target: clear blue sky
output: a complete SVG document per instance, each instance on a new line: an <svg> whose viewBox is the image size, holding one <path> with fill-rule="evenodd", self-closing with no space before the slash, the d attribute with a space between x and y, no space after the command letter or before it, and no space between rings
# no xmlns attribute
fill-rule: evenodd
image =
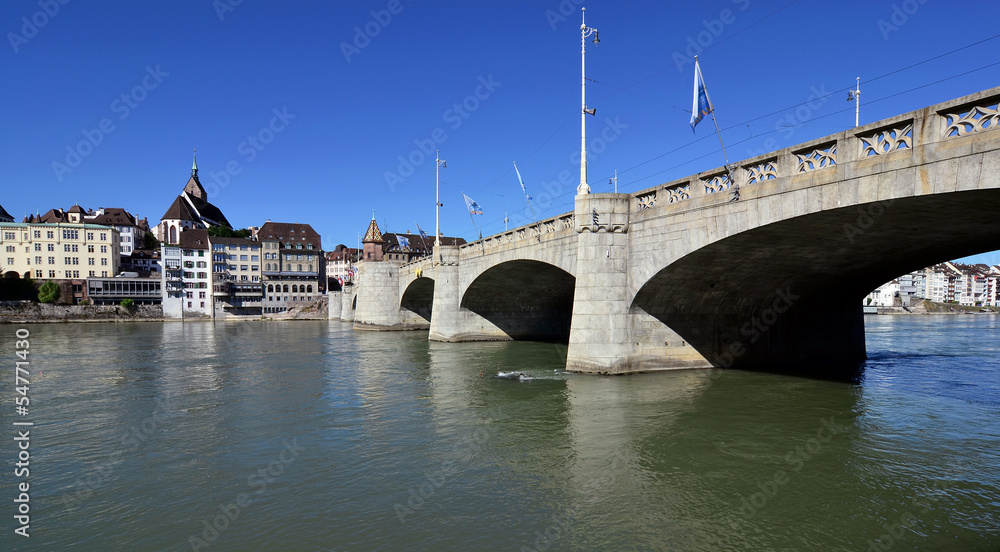
<svg viewBox="0 0 1000 552"><path fill-rule="evenodd" d="M600 31L601 45L588 45L588 102L598 113L588 121L588 138L610 137L588 165L593 191L611 191L607 179L618 169L620 190L632 192L723 164L710 121L699 125L696 136L689 127L693 65L687 57L698 41L703 72L732 161L847 129L855 122L846 91L862 78L862 124L999 85L998 38L891 75L886 74L997 35L996 26L969 24L996 12L996 2L854 1L831 3L743 0L693 2L529 1L293 1L183 0L166 2L11 0L3 2L3 85L4 131L0 136L1 204L19 220L27 213L80 203L83 207L121 206L155 224L185 184L196 145L202 182L235 227L258 225L266 220L309 223L322 235L325 248L356 242L374 211L384 231L433 230L435 165L430 142L442 151L442 233L472 239L476 235L460 194L464 191L486 211L475 219L485 235L503 230L505 212L523 222L528 215L511 163L516 160L541 218L571 210L579 169L580 4L587 6L587 23ZM979 262L1000 263L1000 253L978 255ZM399 156L416 161L401 171Z"/></svg>

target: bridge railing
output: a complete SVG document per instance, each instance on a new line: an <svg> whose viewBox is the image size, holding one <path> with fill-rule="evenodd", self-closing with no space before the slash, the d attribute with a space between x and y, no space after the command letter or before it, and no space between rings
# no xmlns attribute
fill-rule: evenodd
<svg viewBox="0 0 1000 552"><path fill-rule="evenodd" d="M830 170L840 164L889 155L909 155L914 148L994 130L1000 127L1000 86L970 95L785 148L733 163L735 183L741 190L780 178ZM724 166L709 170L632 193L630 210L633 214L716 194L725 198L734 186ZM540 241L544 236L566 230L575 230L574 212L569 212L461 245L463 251L478 249L484 252L501 246L532 240Z"/></svg>
<svg viewBox="0 0 1000 552"><path fill-rule="evenodd" d="M575 216L573 212L569 212L534 223L513 229L474 241L461 246L461 251L468 251L473 249L482 250L488 250L510 244L516 244L521 242L540 241L546 236L565 231L575 231Z"/></svg>
<svg viewBox="0 0 1000 552"><path fill-rule="evenodd" d="M915 148L997 129L1000 124L1000 86L974 94L807 142L733 163L733 176L740 190L783 177L828 170L844 163L896 154L909 155ZM723 166L707 171L645 189L632 194L631 212L636 213L698 198L731 191L734 184Z"/></svg>

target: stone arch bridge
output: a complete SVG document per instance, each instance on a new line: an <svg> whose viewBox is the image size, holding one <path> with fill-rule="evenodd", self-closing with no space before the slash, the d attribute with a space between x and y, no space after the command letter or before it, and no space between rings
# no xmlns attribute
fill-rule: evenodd
<svg viewBox="0 0 1000 552"><path fill-rule="evenodd" d="M857 369L865 357L862 297L876 286L900 274L943 261L1000 248L1000 87L732 164L735 183L722 167L630 194L593 194L576 196L575 211L461 246L438 248L432 257L401 266L387 262L362 264L356 291L344 294L340 311L330 315L353 321L356 329L429 329L429 340L446 341L529 339L568 342L567 369L598 374L713 366L806 372L828 370L840 377ZM740 200L731 201L737 186Z"/></svg>

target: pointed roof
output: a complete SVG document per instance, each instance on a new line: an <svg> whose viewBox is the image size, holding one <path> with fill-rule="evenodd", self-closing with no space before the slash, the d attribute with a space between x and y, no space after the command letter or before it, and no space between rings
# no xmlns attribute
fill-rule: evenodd
<svg viewBox="0 0 1000 552"><path fill-rule="evenodd" d="M188 204L181 196L177 196L175 200L161 218L161 220L177 220L200 221L199 217L193 213Z"/></svg>
<svg viewBox="0 0 1000 552"><path fill-rule="evenodd" d="M13 218L0 204L0 222L13 222Z"/></svg>
<svg viewBox="0 0 1000 552"><path fill-rule="evenodd" d="M68 213L73 213L86 214L86 213L82 207L78 204L74 204L68 211Z"/></svg>
<svg viewBox="0 0 1000 552"><path fill-rule="evenodd" d="M363 243L383 243L382 235L378 227L373 213L373 217L366 233L363 240L362 239Z"/></svg>
<svg viewBox="0 0 1000 552"><path fill-rule="evenodd" d="M196 147L194 150L193 157L192 172L192 176L196 176L198 171L196 159Z"/></svg>

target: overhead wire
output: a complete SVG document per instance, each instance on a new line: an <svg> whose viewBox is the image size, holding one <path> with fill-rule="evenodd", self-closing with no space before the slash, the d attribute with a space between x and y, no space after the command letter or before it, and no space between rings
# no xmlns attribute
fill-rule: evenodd
<svg viewBox="0 0 1000 552"><path fill-rule="evenodd" d="M1000 34L997 34L872 78L866 79L868 84L999 38ZM999 65L999 61L967 71L866 102L866 105L874 104L933 85ZM729 130L794 109L853 88L847 87L835 90L830 93L734 124L722 130ZM617 90L598 99L603 99L622 92L626 92L653 102L671 106L686 112L683 108L627 90L667 70L663 69L622 88L594 80L597 83ZM686 148L712 136L706 135L682 145L618 172L619 176ZM619 188L671 171L697 160L713 155L718 151L713 151L704 155L688 160L683 163L625 183L619 182ZM577 116L573 115L564 122L523 160L528 159L536 153ZM770 14L711 46L717 45L788 7L799 0L793 0ZM737 145L779 131L775 129L743 139L731 145ZM811 119L815 121L846 112L854 108L848 108ZM575 190L552 197L553 200L575 193ZM509 168L505 174L492 181L495 183L512 172ZM503 222L503 218L483 225L484 227ZM605 179L601 177L594 182Z"/></svg>

